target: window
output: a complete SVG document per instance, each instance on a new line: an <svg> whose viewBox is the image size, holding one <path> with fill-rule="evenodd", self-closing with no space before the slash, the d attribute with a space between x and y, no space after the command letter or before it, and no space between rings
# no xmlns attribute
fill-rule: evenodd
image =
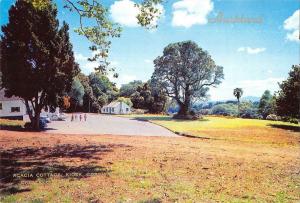
<svg viewBox="0 0 300 203"><path fill-rule="evenodd" d="M111 108L111 112L114 112L114 108Z"/></svg>
<svg viewBox="0 0 300 203"><path fill-rule="evenodd" d="M129 110L129 108L126 108L126 112L130 111Z"/></svg>
<svg viewBox="0 0 300 203"><path fill-rule="evenodd" d="M20 112L20 107L11 107L11 112Z"/></svg>
<svg viewBox="0 0 300 203"><path fill-rule="evenodd" d="M0 110L2 110L2 103L0 103Z"/></svg>

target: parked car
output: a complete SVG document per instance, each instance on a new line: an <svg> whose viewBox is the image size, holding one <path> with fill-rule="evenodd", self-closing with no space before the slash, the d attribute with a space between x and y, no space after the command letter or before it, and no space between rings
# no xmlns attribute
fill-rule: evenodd
<svg viewBox="0 0 300 203"><path fill-rule="evenodd" d="M47 128L47 121L44 119L40 119L39 122L40 129L43 130L46 128Z"/></svg>
<svg viewBox="0 0 300 203"><path fill-rule="evenodd" d="M45 120L46 123L50 123L51 121L51 119L47 116L41 116L40 118L41 120Z"/></svg>
<svg viewBox="0 0 300 203"><path fill-rule="evenodd" d="M51 120L52 121L65 121L66 120L66 116L63 114L53 114L53 116L52 114L50 118Z"/></svg>

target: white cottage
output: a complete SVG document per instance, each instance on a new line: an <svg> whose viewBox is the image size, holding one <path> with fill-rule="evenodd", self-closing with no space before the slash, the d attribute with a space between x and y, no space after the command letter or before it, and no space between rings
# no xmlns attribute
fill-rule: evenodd
<svg viewBox="0 0 300 203"><path fill-rule="evenodd" d="M0 118L18 119L23 120L23 117L27 115L27 112L26 107L24 102L21 98L13 96L9 98L7 97L5 97L5 93L3 88L1 91L0 89Z"/></svg>
<svg viewBox="0 0 300 203"><path fill-rule="evenodd" d="M127 114L131 113L131 109L130 106L129 106L125 103L124 102L114 101L107 105L102 107L101 109L101 113L108 114Z"/></svg>
<svg viewBox="0 0 300 203"><path fill-rule="evenodd" d="M5 93L4 89L1 89L0 92L0 118L15 119L29 121L29 115L28 115L25 103L23 99L19 97L13 96L9 98L7 97L5 97ZM54 114L58 115L60 111L60 110L57 106L54 113L51 113L48 107L48 110L42 109L41 112L40 116L42 116L46 117L51 115ZM32 108L31 105L30 108Z"/></svg>

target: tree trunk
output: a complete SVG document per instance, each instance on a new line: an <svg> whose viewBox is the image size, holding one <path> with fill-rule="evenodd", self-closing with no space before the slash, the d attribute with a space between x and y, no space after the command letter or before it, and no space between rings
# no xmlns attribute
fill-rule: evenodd
<svg viewBox="0 0 300 203"><path fill-rule="evenodd" d="M39 119L40 121L40 113L35 113L35 116L34 116L32 121L31 121L33 129L37 131L41 130L40 129L40 127L39 123L40 125Z"/></svg>
<svg viewBox="0 0 300 203"><path fill-rule="evenodd" d="M188 106L185 104L180 104L180 108L178 114L178 115L187 116L189 113L189 106Z"/></svg>
<svg viewBox="0 0 300 203"><path fill-rule="evenodd" d="M238 117L240 117L240 100L238 98Z"/></svg>

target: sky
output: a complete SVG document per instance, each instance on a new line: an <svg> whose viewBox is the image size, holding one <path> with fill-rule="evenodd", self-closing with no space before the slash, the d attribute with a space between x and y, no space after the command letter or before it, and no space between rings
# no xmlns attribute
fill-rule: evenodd
<svg viewBox="0 0 300 203"><path fill-rule="evenodd" d="M168 44L188 40L192 40L209 53L216 64L224 67L225 80L216 88L211 88L209 92L211 100L220 100L233 99L233 89L237 87L243 88L245 96L255 96L260 97L267 88L272 92L278 90L278 83L287 78L293 64L300 64L299 21L300 0L166 0L161 4L157 5L161 15L154 20L153 25L157 25L157 28L148 30L139 26L136 19L138 12L134 5L134 0L102 0L103 4L109 9L109 17L115 22L120 24L123 29L120 38L112 39L112 46L110 52L110 60L119 75L119 79L112 79L120 86L133 80L140 80L145 81L149 80L154 70L153 60L157 57L162 55L163 50ZM92 54L88 49L90 43L83 37L72 31L79 26L79 19L77 15L63 8L64 0L54 0L58 7L58 17L60 22L65 21L70 25L70 34L76 59L83 73L88 74L94 71L95 64L86 60ZM14 4L15 0L0 0L0 26L8 23L8 13L10 6Z"/></svg>

